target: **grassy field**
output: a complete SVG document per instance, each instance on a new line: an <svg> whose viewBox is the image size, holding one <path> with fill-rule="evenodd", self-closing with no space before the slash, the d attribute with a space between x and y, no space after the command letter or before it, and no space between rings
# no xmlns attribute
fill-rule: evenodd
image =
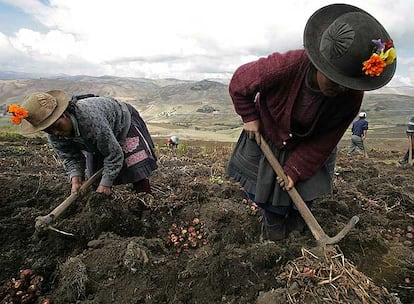
<svg viewBox="0 0 414 304"><path fill-rule="evenodd" d="M232 145L237 141L242 129L242 126L231 125L231 126L223 124L220 129L217 125L209 127L191 125L190 126L167 123L147 123L148 128L155 142L159 143L161 146L166 144L166 139L170 136L175 135L179 137L181 143L197 142L205 142L207 146L212 145L216 142L220 145L227 144ZM400 152L407 151L408 142L405 131L407 126L395 126L385 127L379 124L370 123L366 145L368 149L389 150ZM19 127L11 124L8 117L0 117L0 132L14 132L19 133ZM338 145L341 149L348 147L351 133L349 128ZM43 136L41 133L31 136Z"/></svg>
<svg viewBox="0 0 414 304"><path fill-rule="evenodd" d="M207 127L206 124L199 126L193 124L189 125L172 123L155 123L147 122L148 128L154 140L162 144L166 144L166 139L170 136L175 135L179 137L181 143L196 141L226 143L233 144L237 141L242 130L241 123L238 127L236 124L230 125L223 124L222 126L214 125ZM368 137L366 143L367 149L389 150L401 152L405 152L408 146L408 142L405 131L407 126L384 126L380 124L370 123L370 128L368 131ZM19 133L19 127L11 124L8 117L0 117L0 131L13 132ZM345 148L349 146L351 131L350 126L339 144L339 148ZM40 133L32 136L44 136Z"/></svg>

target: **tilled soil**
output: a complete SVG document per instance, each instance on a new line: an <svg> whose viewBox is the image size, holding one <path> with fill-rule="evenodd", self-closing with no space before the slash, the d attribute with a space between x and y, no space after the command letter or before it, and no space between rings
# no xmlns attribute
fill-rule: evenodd
<svg viewBox="0 0 414 304"><path fill-rule="evenodd" d="M55 228L75 235L65 235L51 230L35 231L34 225L37 217L46 215L69 196L70 189L68 181L59 162L42 138L2 137L0 147L0 286L0 303L41 303L47 299L55 303L278 303L295 303L288 295L294 267L305 258L303 253L317 245L310 231L291 233L287 239L276 243L260 241L260 212L244 195L241 188L225 176L225 166L231 152L231 144L193 142L170 152L163 146L158 147L159 167L152 177L153 195L133 194L127 186L115 186L113 196L107 197L94 193L91 189L73 203L54 223ZM337 250L379 290L385 291L384 303L414 303L414 257L413 250L414 200L413 167L401 166L396 162L400 156L396 152L374 150L369 153L370 159L356 158L349 160L341 150L337 162L334 195L319 199L312 211L324 231L331 236L337 234L353 215L358 215L361 221L338 245ZM307 293L313 292L306 303L347 303L339 300L327 300L327 295L314 290L324 286L319 280ZM311 274L315 282L314 269L296 267L298 286L302 286L299 277ZM368 296L366 302L355 296L353 303L377 303ZM22 269L31 269L31 274L21 273ZM332 280L330 287L339 290ZM35 278L41 282L31 283ZM283 291L274 295L275 290Z"/></svg>

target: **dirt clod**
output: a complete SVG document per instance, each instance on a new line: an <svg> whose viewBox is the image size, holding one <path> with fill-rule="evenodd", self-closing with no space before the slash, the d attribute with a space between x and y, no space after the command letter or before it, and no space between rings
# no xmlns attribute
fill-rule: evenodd
<svg viewBox="0 0 414 304"><path fill-rule="evenodd" d="M151 178L153 195L134 195L127 186L115 186L111 198L99 195L90 190L61 215L54 225L59 230L74 233L73 238L48 230L36 235L34 227L36 217L48 214L70 194L70 186L61 166L43 139L16 138L0 137L0 270L0 300L2 304L9 302L12 279L19 280L20 270L28 269L42 278L39 298L28 303L42 302L91 304L121 303L290 303L360 303L394 303L394 294L403 303L414 303L414 250L413 246L414 204L413 168L398 166L399 155L386 151L369 150L369 159L356 158L351 161L339 150L334 186L334 194L317 200L312 211L323 229L330 236L336 235L354 214L360 216L360 222L338 245L344 258L331 258L332 271L303 253L303 249L317 246L311 232L291 233L287 239L279 242L260 242L260 210L247 199L239 185L226 178L225 167L232 148L231 144L197 142L174 152L158 148L159 168ZM356 291L349 277L343 285L334 285L346 277L347 270L354 278L362 278L369 286L360 285L370 297L360 289ZM171 241L171 233L177 236L177 248ZM34 287L28 284L24 292L28 295ZM309 302L299 302L306 298Z"/></svg>

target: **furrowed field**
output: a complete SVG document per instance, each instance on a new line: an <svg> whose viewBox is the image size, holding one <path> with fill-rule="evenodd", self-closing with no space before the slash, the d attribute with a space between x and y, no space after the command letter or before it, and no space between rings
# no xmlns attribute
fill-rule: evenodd
<svg viewBox="0 0 414 304"><path fill-rule="evenodd" d="M353 215L358 215L361 221L334 249L359 272L370 278L362 282L358 282L355 271L350 274L351 279L344 284L345 272L338 274L325 275L311 262L314 258L306 253L317 244L309 229L303 234L291 234L288 239L278 242L263 242L259 241L261 213L250 201L246 200L242 189L225 175L225 167L234 143L183 141L175 152L166 148L164 139L157 140L157 148L159 168L152 177L153 195L139 195L130 193L126 186L115 186L112 197L104 197L95 193L90 189L70 206L55 222L55 228L75 235L69 236L50 230L35 232L35 217L46 215L70 195L69 183L58 161L43 138L27 138L4 132L0 139L0 284L0 303L46 303L48 298L53 303L399 303L414 303L414 256L413 251L414 201L413 167L401 166L397 162L405 148L405 138L400 138L398 145L382 141L369 143L368 159L356 157L350 161L345 155L347 142L342 143L337 162L334 194L317 201L313 213L324 231L331 236L337 234ZM19 271L30 268L31 273Z"/></svg>

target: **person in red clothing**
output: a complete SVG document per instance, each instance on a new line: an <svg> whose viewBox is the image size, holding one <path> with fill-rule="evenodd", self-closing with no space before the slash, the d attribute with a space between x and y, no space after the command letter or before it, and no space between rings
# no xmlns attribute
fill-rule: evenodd
<svg viewBox="0 0 414 304"><path fill-rule="evenodd" d="M354 6L343 4L332 4L324 7L315 12L308 20L304 32L304 49L294 50L283 53L274 53L265 58L243 65L236 70L229 85L229 92L236 111L241 117L244 124L242 133L227 165L227 173L242 185L248 196L259 206L263 208L262 239L275 240L286 238L289 232L296 230L303 231L305 224L299 213L294 207L286 190L295 186L302 197L310 206L315 198L332 191L332 175L334 170L337 144L360 109L364 91L374 90L387 84L393 77L396 67L396 53L390 36L380 23L368 13ZM266 139L288 177L288 184L277 178L272 168L263 155L259 146L260 134Z"/></svg>
<svg viewBox="0 0 414 304"><path fill-rule="evenodd" d="M169 149L172 150L176 149L178 146L179 142L179 138L177 136L173 135L174 136L170 136L167 140L167 144Z"/></svg>

